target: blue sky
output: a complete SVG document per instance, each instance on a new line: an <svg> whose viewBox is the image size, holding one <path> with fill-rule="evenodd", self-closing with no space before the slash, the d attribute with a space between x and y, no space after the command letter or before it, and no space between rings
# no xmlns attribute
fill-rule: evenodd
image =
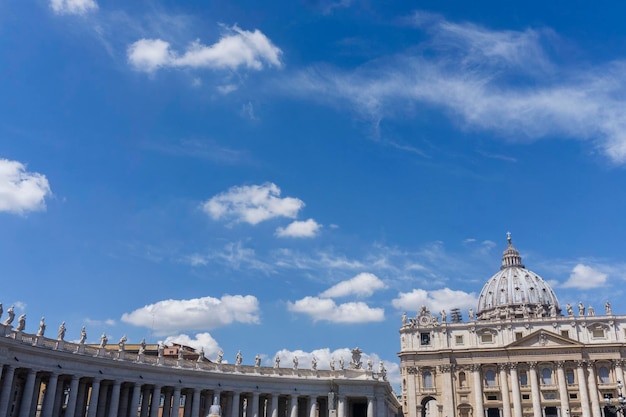
<svg viewBox="0 0 626 417"><path fill-rule="evenodd" d="M40 317L44 315L50 332L65 320L68 340L78 339L81 326L87 327L88 341L97 342L104 331L112 341L127 335L129 342L175 340L202 348L212 360L220 348L231 363L239 349L249 364L258 352L269 366L278 352L288 364L295 351L304 367L315 354L321 368L358 345L368 357L385 362L392 378L397 378L398 329L402 312L412 315L425 303L435 312L459 306L466 317L485 281L498 270L509 230L526 266L551 283L562 305L581 301L601 312L605 299L612 301L614 313L626 313L621 304L626 267L624 255L626 159L626 6L620 2L394 2L394 6L365 1L184 1L0 0L0 231L0 273L3 278L2 304L27 314L27 331L35 332Z"/></svg>

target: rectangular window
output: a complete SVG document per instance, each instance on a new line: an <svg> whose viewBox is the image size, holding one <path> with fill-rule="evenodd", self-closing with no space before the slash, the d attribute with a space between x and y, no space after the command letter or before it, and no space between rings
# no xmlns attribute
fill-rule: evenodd
<svg viewBox="0 0 626 417"><path fill-rule="evenodd" d="M515 340L521 340L523 336L523 333L521 332L515 332Z"/></svg>
<svg viewBox="0 0 626 417"><path fill-rule="evenodd" d="M569 396L570 399L576 399L578 398L576 393L570 393Z"/></svg>
<svg viewBox="0 0 626 417"><path fill-rule="evenodd" d="M430 345L430 333L421 333L420 335L420 339L421 345Z"/></svg>
<svg viewBox="0 0 626 417"><path fill-rule="evenodd" d="M523 394L522 397L523 400L528 400L530 399L530 395L528 394Z"/></svg>
<svg viewBox="0 0 626 417"><path fill-rule="evenodd" d="M569 331L567 330L561 330L561 336L564 337L569 338Z"/></svg>
<svg viewBox="0 0 626 417"><path fill-rule="evenodd" d="M575 384L575 380L574 371L571 369L567 369L566 372L567 385L571 385Z"/></svg>
<svg viewBox="0 0 626 417"><path fill-rule="evenodd" d="M481 335L481 342L484 343L492 343L493 341L493 335L490 333L485 333Z"/></svg>
<svg viewBox="0 0 626 417"><path fill-rule="evenodd" d="M498 400L498 396L496 395L487 395L487 400L492 401L496 401Z"/></svg>
<svg viewBox="0 0 626 417"><path fill-rule="evenodd" d="M544 392L543 395L545 400L555 400L556 398L556 393L552 392Z"/></svg>
<svg viewBox="0 0 626 417"><path fill-rule="evenodd" d="M461 335L457 335L455 338L456 344L459 345L463 345L464 341L463 340L463 336Z"/></svg>
<svg viewBox="0 0 626 417"><path fill-rule="evenodd" d="M596 339L600 339L605 338L605 334L604 329L600 328L601 329L594 329L592 332L592 337Z"/></svg>

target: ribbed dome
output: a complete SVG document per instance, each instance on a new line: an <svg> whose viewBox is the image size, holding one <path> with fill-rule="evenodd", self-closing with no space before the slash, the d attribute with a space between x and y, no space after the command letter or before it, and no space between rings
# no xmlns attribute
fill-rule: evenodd
<svg viewBox="0 0 626 417"><path fill-rule="evenodd" d="M507 236L508 246L503 253L502 264L500 271L490 278L481 291L478 303L477 316L478 320L486 320L512 318L553 316L560 315L561 312L557 297L548 283L543 280L540 276L525 268L518 251L513 247L510 234Z"/></svg>

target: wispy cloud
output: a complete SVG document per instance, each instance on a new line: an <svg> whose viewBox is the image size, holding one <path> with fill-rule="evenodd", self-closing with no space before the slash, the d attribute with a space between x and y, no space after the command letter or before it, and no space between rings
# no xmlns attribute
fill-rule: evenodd
<svg viewBox="0 0 626 417"><path fill-rule="evenodd" d="M399 293L397 298L392 301L392 304L396 309L408 311L415 311L422 305L429 307L435 312L442 310L450 311L450 309L455 308L465 309L474 308L477 304L478 299L475 293L469 293L462 291L447 288L429 291L421 289L415 289L409 292Z"/></svg>
<svg viewBox="0 0 626 417"><path fill-rule="evenodd" d="M276 231L276 235L279 237L304 238L311 238L317 236L322 226L313 219L309 219L305 221L295 221L291 223L285 227L279 227Z"/></svg>
<svg viewBox="0 0 626 417"><path fill-rule="evenodd" d="M129 313L124 313L121 318L123 322L152 329L156 335L166 335L173 332L188 330L212 329L236 322L255 324L260 322L259 304L257 298L251 295L224 295L219 299L207 296L201 298L180 300L172 299L160 301L137 309Z"/></svg>
<svg viewBox="0 0 626 417"><path fill-rule="evenodd" d="M467 23L454 23L436 15L417 13L409 21L427 33L429 40L406 52L377 59L353 70L346 70L320 65L299 72L282 85L287 92L339 106L347 103L377 126L383 118L405 116L408 110L420 105L443 109L464 127L493 132L510 140L528 141L555 136L590 141L614 163L626 163L626 105L621 98L626 91L626 59L594 66L585 65L562 67L547 53L548 47L558 48L558 37L548 29L528 29L524 31L497 31Z"/></svg>
<svg viewBox="0 0 626 417"><path fill-rule="evenodd" d="M288 197L281 198L281 189L273 183L265 183L260 185L242 186L233 187L228 190L209 199L203 205L203 210L215 220L226 219L231 219L237 222L244 222L255 225L263 221L278 217L295 218L300 210L304 206L304 202L296 198Z"/></svg>
<svg viewBox="0 0 626 417"><path fill-rule="evenodd" d="M309 296L294 302L288 302L288 309L293 312L308 314L314 321L326 321L336 323L357 323L378 322L384 320L384 309L380 308L373 308L362 302L349 302L340 304L336 304L332 299Z"/></svg>
<svg viewBox="0 0 626 417"><path fill-rule="evenodd" d="M387 288L383 281L379 279L376 275L369 273L361 273L356 276L348 280L338 283L320 294L321 297L335 298L340 297L344 297L350 295L355 295L361 297L369 297L376 291L380 289Z"/></svg>
<svg viewBox="0 0 626 417"><path fill-rule="evenodd" d="M180 54L172 50L169 42L159 39L141 39L131 44L126 51L129 64L136 70L150 73L162 68L196 68L227 69L232 70L242 67L254 70L261 70L265 66L282 67L281 57L282 51L277 47L259 30L249 31L241 29L235 25L231 27L225 27L225 33L214 45L204 45L197 40L188 45L184 53Z"/></svg>
<svg viewBox="0 0 626 417"><path fill-rule="evenodd" d="M26 170L26 166L20 162L4 159L0 159L0 212L7 212L21 214L32 211L41 211L46 209L45 198L52 194L50 186L46 176L36 172L30 172Z"/></svg>
<svg viewBox="0 0 626 417"><path fill-rule="evenodd" d="M90 12L96 11L98 8L98 4L93 0L50 0L50 6L56 14L65 14L84 15Z"/></svg>

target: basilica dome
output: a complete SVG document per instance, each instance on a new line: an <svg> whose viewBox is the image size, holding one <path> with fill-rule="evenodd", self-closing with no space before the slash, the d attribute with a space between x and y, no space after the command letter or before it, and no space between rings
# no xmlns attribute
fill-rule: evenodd
<svg viewBox="0 0 626 417"><path fill-rule="evenodd" d="M503 253L501 270L491 277L482 289L478 301L477 320L488 320L514 318L556 316L562 314L556 295L548 283L537 274L525 268L518 251L513 247L510 233L508 237L508 246Z"/></svg>

